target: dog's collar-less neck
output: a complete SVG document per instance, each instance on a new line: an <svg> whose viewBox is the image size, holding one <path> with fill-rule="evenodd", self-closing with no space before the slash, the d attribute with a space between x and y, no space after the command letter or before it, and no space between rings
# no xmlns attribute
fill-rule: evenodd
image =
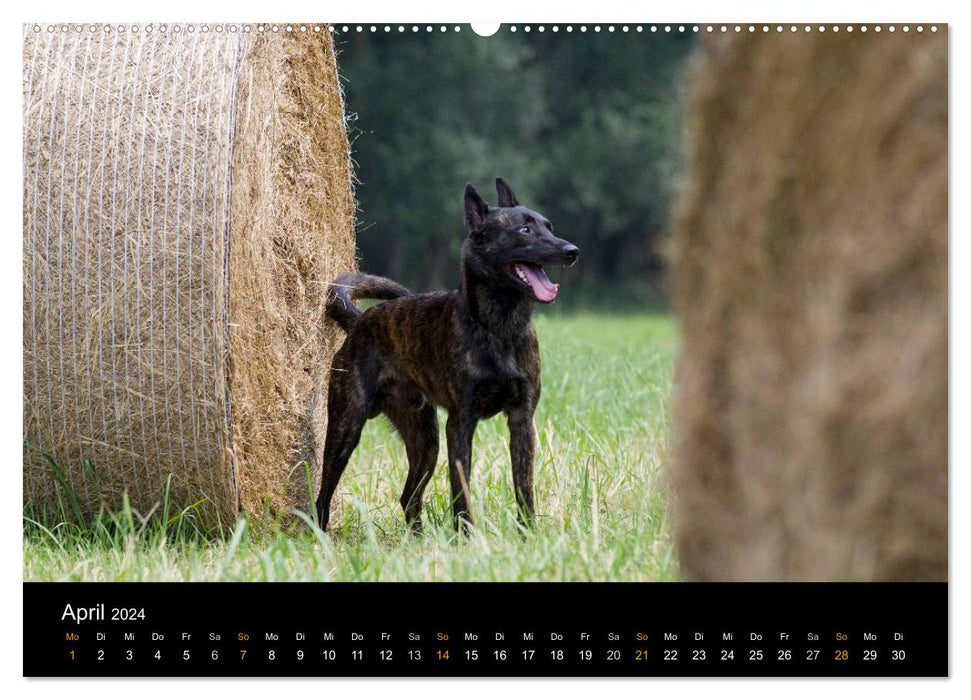
<svg viewBox="0 0 971 700"><path fill-rule="evenodd" d="M472 320L493 334L502 335L510 332L517 333L525 326L529 324L531 319L532 303L520 294L497 293L494 286L478 282L467 273L463 277L460 294L466 310Z"/></svg>

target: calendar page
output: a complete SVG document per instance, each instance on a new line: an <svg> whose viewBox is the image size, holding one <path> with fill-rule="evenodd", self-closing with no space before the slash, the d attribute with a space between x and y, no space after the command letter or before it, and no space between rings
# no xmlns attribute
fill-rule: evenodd
<svg viewBox="0 0 971 700"><path fill-rule="evenodd" d="M320 23L25 23L23 29L23 545L25 677L310 676L890 677L948 676L948 24L604 23Z"/></svg>

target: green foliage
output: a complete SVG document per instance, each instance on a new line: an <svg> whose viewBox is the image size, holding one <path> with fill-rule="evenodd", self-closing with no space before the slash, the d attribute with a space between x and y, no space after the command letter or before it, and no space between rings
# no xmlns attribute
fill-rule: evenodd
<svg viewBox="0 0 971 700"><path fill-rule="evenodd" d="M362 266L370 272L389 275L418 290L454 287L458 277L458 251L463 236L461 195L465 182L472 181L495 204L491 181L499 174L508 180L523 202L552 218L559 233L582 249L581 263L571 270L552 273L565 284L563 299L568 305L656 304L663 300L663 263L659 242L665 230L680 151L681 121L681 73L690 42L688 36L627 33L501 33L485 39L468 30L458 33L354 34L338 39L357 172Z"/></svg>
<svg viewBox="0 0 971 700"><path fill-rule="evenodd" d="M195 526L191 510L174 514L163 502L151 518L126 506L117 514L101 514L82 525L72 521L70 504L65 504L63 524L47 529L32 513L24 513L24 580L173 580L528 581L674 580L679 575L668 531L663 473L670 430L669 402L676 327L669 317L581 315L536 319L543 357L543 395L536 418L539 439L536 470L537 527L524 536L516 520L509 465L507 429L501 417L481 423L475 435L471 493L476 532L467 543L452 531L447 469L440 463L426 494L425 535L417 540L407 532L397 500L407 471L404 449L384 420L369 421L340 487L342 507L330 532L321 533L308 515L299 512L296 524L285 530L276 522L242 519L222 530L205 532Z"/></svg>

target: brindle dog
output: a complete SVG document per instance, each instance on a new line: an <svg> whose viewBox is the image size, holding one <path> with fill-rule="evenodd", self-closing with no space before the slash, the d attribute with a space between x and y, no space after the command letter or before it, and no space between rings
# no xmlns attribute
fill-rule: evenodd
<svg viewBox="0 0 971 700"><path fill-rule="evenodd" d="M462 246L461 288L452 292L413 295L392 280L364 274L346 274L335 281L328 296L327 313L348 333L331 366L328 405L328 425L322 465L323 475L317 502L318 524L326 530L332 497L367 420L384 412L405 442L409 471L400 501L406 520L416 533L421 527L422 496L436 466L439 440L436 406L447 410L446 436L455 528L467 522L473 434L478 421L504 411L508 421L513 482L521 524L532 524L534 511L533 468L535 445L533 415L540 397L540 359L537 338L530 318L534 302L551 303L559 291L543 271L543 265L571 266L580 255L577 246L554 236L551 222L543 215L520 205L502 178L497 179L498 207L489 207L471 184L465 185L464 206L468 235ZM361 313L352 300L360 298L387 299Z"/></svg>

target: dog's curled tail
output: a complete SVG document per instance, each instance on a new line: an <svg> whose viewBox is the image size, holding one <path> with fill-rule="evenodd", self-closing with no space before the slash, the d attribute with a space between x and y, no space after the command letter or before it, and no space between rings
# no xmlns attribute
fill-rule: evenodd
<svg viewBox="0 0 971 700"><path fill-rule="evenodd" d="M349 331L363 312L354 303L358 298L388 300L410 295L410 291L406 288L390 279L364 273L348 273L341 276L331 283L327 299L326 312L344 331Z"/></svg>

